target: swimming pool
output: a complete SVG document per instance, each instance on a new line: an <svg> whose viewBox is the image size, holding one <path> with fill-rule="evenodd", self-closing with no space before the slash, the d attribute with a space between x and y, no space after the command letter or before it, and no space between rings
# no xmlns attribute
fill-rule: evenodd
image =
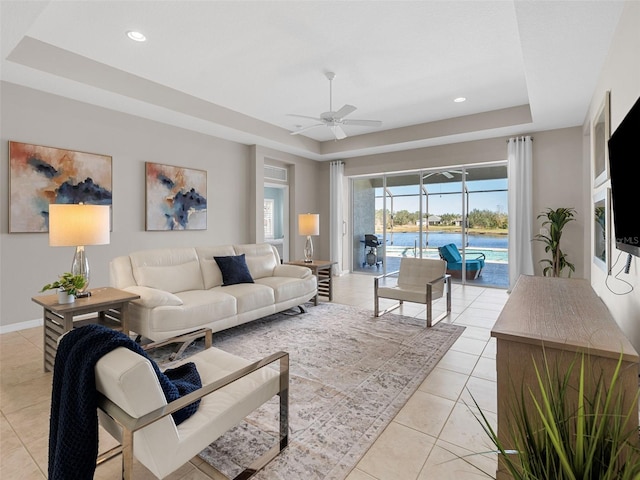
<svg viewBox="0 0 640 480"><path fill-rule="evenodd" d="M492 263L508 263L508 250L505 248L482 248L468 247L466 251L467 258L472 258L479 253L483 253L485 256L485 261ZM419 250L413 247L394 245L385 247L387 257L414 257L419 256ZM422 258L439 258L438 250L437 247L428 247L422 251Z"/></svg>

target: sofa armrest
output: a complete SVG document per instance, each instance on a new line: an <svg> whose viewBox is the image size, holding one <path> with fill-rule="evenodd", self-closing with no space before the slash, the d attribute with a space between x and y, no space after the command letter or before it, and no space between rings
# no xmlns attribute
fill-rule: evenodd
<svg viewBox="0 0 640 480"><path fill-rule="evenodd" d="M312 275L311 269L302 266L294 265L289 265L284 264L278 265L274 268L273 276L286 277L301 278L306 278Z"/></svg>
<svg viewBox="0 0 640 480"><path fill-rule="evenodd" d="M133 303L136 303L146 308L152 308L162 306L179 306L183 305L183 301L175 295L169 292L149 287L141 286L130 286L123 289L124 290L139 295L141 299L134 300Z"/></svg>

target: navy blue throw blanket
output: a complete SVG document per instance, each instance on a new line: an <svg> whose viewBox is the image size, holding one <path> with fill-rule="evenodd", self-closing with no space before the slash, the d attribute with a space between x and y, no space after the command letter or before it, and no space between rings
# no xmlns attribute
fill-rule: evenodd
<svg viewBox="0 0 640 480"><path fill-rule="evenodd" d="M87 325L68 332L61 340L57 351L54 368L50 420L48 480L92 480L95 471L98 447L97 391L95 387L95 376L94 367L101 357L118 347L125 347L145 357L149 358L140 346L123 333L98 325ZM201 380L194 363L187 363L175 369L162 373L154 361L150 359L168 403L201 387ZM178 424L185 420L197 410L199 401L173 413L174 421Z"/></svg>

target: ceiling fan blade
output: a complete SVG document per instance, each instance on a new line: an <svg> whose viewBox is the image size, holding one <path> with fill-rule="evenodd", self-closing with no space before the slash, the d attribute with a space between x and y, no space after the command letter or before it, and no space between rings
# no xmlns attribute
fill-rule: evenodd
<svg viewBox="0 0 640 480"><path fill-rule="evenodd" d="M296 135L304 132L313 128L319 127L320 126L324 126L324 123L318 123L320 124L316 124L309 126L301 128L292 132L290 132L290 135Z"/></svg>
<svg viewBox="0 0 640 480"><path fill-rule="evenodd" d="M300 118L310 119L318 121L322 121L322 119L321 118L308 116L295 114L287 114L285 115L290 116Z"/></svg>
<svg viewBox="0 0 640 480"><path fill-rule="evenodd" d="M374 127L378 127L382 125L382 122L377 120L362 120L350 119L346 119L341 122L345 125L365 126Z"/></svg>
<svg viewBox="0 0 640 480"><path fill-rule="evenodd" d="M348 115L357 109L358 108L352 105L345 104L344 106L334 113L334 118L339 119L340 119Z"/></svg>
<svg viewBox="0 0 640 480"><path fill-rule="evenodd" d="M339 125L335 125L329 127L332 131L336 139L339 140L346 138L347 136L346 134Z"/></svg>
<svg viewBox="0 0 640 480"><path fill-rule="evenodd" d="M443 171L442 174L444 176L449 179L450 179L454 178L452 174L447 171Z"/></svg>

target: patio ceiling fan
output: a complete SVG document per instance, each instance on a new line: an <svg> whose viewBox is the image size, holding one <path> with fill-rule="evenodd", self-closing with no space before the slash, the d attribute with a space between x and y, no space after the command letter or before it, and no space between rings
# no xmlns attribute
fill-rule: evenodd
<svg viewBox="0 0 640 480"><path fill-rule="evenodd" d="M435 175L442 175L448 179L452 179L454 178L454 174L461 175L467 175L468 173L469 172L464 172L461 170L448 170L437 172L432 172L427 174L423 176L423 180Z"/></svg>
<svg viewBox="0 0 640 480"><path fill-rule="evenodd" d="M287 114L290 116L314 120L319 123L300 128L292 132L291 135L296 135L317 127L326 126L331 130L336 140L340 140L348 137L341 126L346 125L372 127L380 127L383 123L378 120L366 120L346 119L344 118L354 112L357 108L352 105L346 104L336 111L333 111L332 102L332 82L335 77L335 72L328 72L325 74L329 82L329 111L321 113L319 117L315 117L293 114Z"/></svg>

